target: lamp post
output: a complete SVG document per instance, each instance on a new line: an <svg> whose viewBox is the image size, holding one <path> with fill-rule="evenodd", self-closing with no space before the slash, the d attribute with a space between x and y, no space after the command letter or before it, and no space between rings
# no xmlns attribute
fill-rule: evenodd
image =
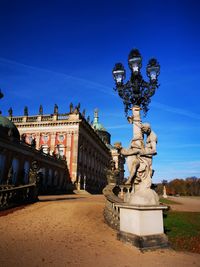
<svg viewBox="0 0 200 267"><path fill-rule="evenodd" d="M158 76L160 72L160 66L158 62L155 58L150 59L147 65L146 70L147 75L149 79L148 82L144 80L141 73L142 61L142 57L138 49L132 49L129 54L128 59L128 63L131 73L130 79L126 82L124 82L126 77L126 72L124 66L120 63L116 63L112 71L113 77L115 81L116 86L115 91L118 91L119 96L122 98L124 106L125 113L127 118L129 122L134 124L133 134L134 138L142 138L141 125L140 114L140 110L143 110L145 116L148 111L148 106L150 102L150 99L154 94L156 90L159 86L158 81ZM129 110L132 110L132 116L128 116Z"/></svg>

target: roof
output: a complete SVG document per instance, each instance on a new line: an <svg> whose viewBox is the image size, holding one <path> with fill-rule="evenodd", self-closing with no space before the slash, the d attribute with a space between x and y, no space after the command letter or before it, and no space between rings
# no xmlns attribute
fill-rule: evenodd
<svg viewBox="0 0 200 267"><path fill-rule="evenodd" d="M11 136L17 139L20 139L20 135L18 130L17 128L12 121L11 121L7 118L1 115L0 116L0 127L2 131L3 129L3 133L7 135L7 136Z"/></svg>

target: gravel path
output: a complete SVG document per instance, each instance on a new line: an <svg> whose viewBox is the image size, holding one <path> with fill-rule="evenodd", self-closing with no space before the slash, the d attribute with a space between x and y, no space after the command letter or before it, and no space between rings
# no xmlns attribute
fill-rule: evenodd
<svg viewBox="0 0 200 267"><path fill-rule="evenodd" d="M199 212L200 212L200 197L171 197L170 195L169 199L179 203L182 205L175 205L177 204L170 205L172 210L181 211Z"/></svg>
<svg viewBox="0 0 200 267"><path fill-rule="evenodd" d="M0 218L0 235L1 239L0 246L0 266L3 267L31 266L29 267L51 266L60 267L64 266L71 267L156 267L187 267L189 266L200 267L200 254L176 252L171 250L161 250L142 253L137 249L129 245L122 243L116 239L116 233L104 223L103 216L104 200L103 196L89 196L85 197L70 195L47 197L42 197L40 202L34 204L21 209Z"/></svg>

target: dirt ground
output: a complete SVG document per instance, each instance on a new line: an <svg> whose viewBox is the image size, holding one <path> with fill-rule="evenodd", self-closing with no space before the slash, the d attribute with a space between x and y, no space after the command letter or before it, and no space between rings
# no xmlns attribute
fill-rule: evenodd
<svg viewBox="0 0 200 267"><path fill-rule="evenodd" d="M182 205L175 205L177 204L170 205L172 210L181 211L199 212L200 212L200 197L171 197L170 195L169 199L179 203Z"/></svg>
<svg viewBox="0 0 200 267"><path fill-rule="evenodd" d="M143 253L134 247L120 242L116 238L116 232L106 225L103 218L104 197L99 195L94 196L68 195L49 197L42 197L40 202L27 206L24 208L0 217L0 267L28 266L33 267L48 266L63 267L61 266L74 267L141 267L187 267L189 266L200 267L200 254L176 252L170 249L150 251Z"/></svg>

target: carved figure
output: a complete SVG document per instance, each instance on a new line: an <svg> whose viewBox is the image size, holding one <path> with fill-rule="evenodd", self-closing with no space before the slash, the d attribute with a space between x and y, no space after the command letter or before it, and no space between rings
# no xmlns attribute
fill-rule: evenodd
<svg viewBox="0 0 200 267"><path fill-rule="evenodd" d="M153 173L152 164L152 160L153 156L157 154L156 150L157 138L156 134L151 130L151 124L145 123L141 125L141 129L142 133L146 135L146 140L145 144L141 145L141 150L140 148L137 155L137 161L129 156L128 159L132 162L133 170L132 174L133 176L133 182L134 186L130 196L129 203L136 205L159 205L159 200L158 196L155 191L151 189L152 179Z"/></svg>
<svg viewBox="0 0 200 267"><path fill-rule="evenodd" d="M77 106L74 108L74 109L73 113L76 114L80 113L79 112L79 110Z"/></svg>
<svg viewBox="0 0 200 267"><path fill-rule="evenodd" d="M73 113L73 103L70 103L70 113Z"/></svg>
<svg viewBox="0 0 200 267"><path fill-rule="evenodd" d="M11 107L10 107L8 111L9 117L12 117L13 115L13 111Z"/></svg>
<svg viewBox="0 0 200 267"><path fill-rule="evenodd" d="M108 184L116 184L117 182L120 171L116 169L115 163L112 159L110 162L110 169L107 169L106 172L107 180Z"/></svg>
<svg viewBox="0 0 200 267"><path fill-rule="evenodd" d="M40 105L39 110L39 115L43 115L43 107L44 106Z"/></svg>
<svg viewBox="0 0 200 267"><path fill-rule="evenodd" d="M58 105L56 103L54 106L54 114L58 114Z"/></svg>
<svg viewBox="0 0 200 267"><path fill-rule="evenodd" d="M26 105L24 108L24 116L28 116L28 107Z"/></svg>
<svg viewBox="0 0 200 267"><path fill-rule="evenodd" d="M31 167L29 171L29 182L30 184L35 183L36 185L39 184L39 177L38 173L39 169L37 161L33 161L31 164Z"/></svg>
<svg viewBox="0 0 200 267"><path fill-rule="evenodd" d="M127 158L127 164L129 172L129 177L126 183L127 184L131 184L133 179L136 175L136 173L140 165L140 161L139 159L140 155L139 154L142 150L144 147L144 143L142 139L134 139L131 141L131 145L130 148L127 149L123 148L121 149L120 153Z"/></svg>
<svg viewBox="0 0 200 267"><path fill-rule="evenodd" d="M157 138L156 134L151 130L151 128L150 124L146 123L145 123L141 125L141 130L143 134L143 139L137 138L139 139L134 138L131 142L131 144L130 148L126 149L125 148L121 148L120 153L126 157L127 158L127 162L128 168L130 174L126 184L130 184L134 183L136 186L136 190L137 190L142 187L149 188L151 187L151 179L153 175L152 162L152 157L157 154L156 150ZM146 143L144 143L144 133L147 137L146 138Z"/></svg>
<svg viewBox="0 0 200 267"><path fill-rule="evenodd" d="M141 153L140 154L140 169L138 170L138 174L137 176L141 177L142 182L143 180L144 185L146 188L150 188L151 186L152 181L151 179L153 175L154 172L152 168L152 160L153 156L157 154L156 149L157 141L157 137L155 133L151 130L151 127L149 123L146 123L142 124L142 133L147 135L145 146ZM142 174L143 171L145 175ZM146 170L145 167L145 165L146 166Z"/></svg>

